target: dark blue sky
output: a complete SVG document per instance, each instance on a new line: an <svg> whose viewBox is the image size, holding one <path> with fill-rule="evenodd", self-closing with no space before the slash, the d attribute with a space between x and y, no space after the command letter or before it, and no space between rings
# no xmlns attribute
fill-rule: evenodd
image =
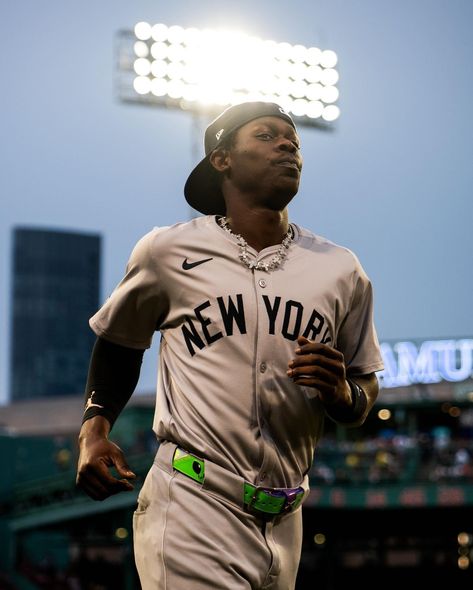
<svg viewBox="0 0 473 590"><path fill-rule="evenodd" d="M192 151L192 122L189 114L120 103L113 90L115 32L130 28L139 20L186 26L236 28L263 38L334 49L339 57L341 115L334 134L300 128L305 166L300 192L290 208L291 219L356 251L374 284L377 328L381 339L431 338L473 336L471 255L473 120L471 114L473 86L473 2L469 0L320 0L283 2L242 0L228 4L212 1L162 3L148 1L102 0L95 2L17 0L0 4L0 43L2 49L0 107L1 153L0 278L0 404L7 396L11 233L16 224L100 232L104 238L103 299L121 278L130 250L140 236L156 225L167 225L189 217L181 189L194 162ZM147 356L138 390L153 390L158 339Z"/></svg>

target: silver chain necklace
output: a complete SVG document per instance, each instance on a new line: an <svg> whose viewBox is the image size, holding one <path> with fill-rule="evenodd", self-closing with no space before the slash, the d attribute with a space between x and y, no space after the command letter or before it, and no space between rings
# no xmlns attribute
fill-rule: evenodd
<svg viewBox="0 0 473 590"><path fill-rule="evenodd" d="M250 257L248 250L248 244L244 238L239 234L235 234L230 228L226 217L220 217L218 220L219 225L227 232L235 237L240 248L239 257L240 261L251 270L262 270L269 272L278 268L286 256L293 238L293 231L290 225L275 255L267 262L260 261L256 262Z"/></svg>

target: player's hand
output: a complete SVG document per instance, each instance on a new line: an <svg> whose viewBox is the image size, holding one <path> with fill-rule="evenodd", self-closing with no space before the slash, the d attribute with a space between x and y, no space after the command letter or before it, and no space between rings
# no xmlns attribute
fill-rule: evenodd
<svg viewBox="0 0 473 590"><path fill-rule="evenodd" d="M346 369L343 354L332 347L321 343L313 342L300 335L298 339L298 347L295 352L297 356L289 362L287 374L296 384L316 388L322 401L326 406L351 406L352 402L350 387L346 380Z"/></svg>
<svg viewBox="0 0 473 590"><path fill-rule="evenodd" d="M136 477L127 464L122 451L118 446L105 437L92 435L81 438L76 483L82 489L94 500L103 500L110 496L123 491L131 491L134 487L128 480ZM114 478L110 472L110 467L114 467L122 479Z"/></svg>

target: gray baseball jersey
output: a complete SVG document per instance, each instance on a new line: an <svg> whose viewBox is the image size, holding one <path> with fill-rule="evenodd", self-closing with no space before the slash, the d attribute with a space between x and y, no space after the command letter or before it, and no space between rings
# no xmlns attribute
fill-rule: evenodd
<svg viewBox="0 0 473 590"><path fill-rule="evenodd" d="M324 411L315 389L294 384L286 374L288 362L294 358L298 335L333 346L343 353L350 374L364 374L383 369L382 361L373 321L371 284L355 255L350 251L293 224L294 238L284 262L275 271L249 270L238 258L239 248L236 238L218 225L214 216L204 216L170 227L156 228L138 242L128 263L126 275L102 307L89 321L97 335L120 345L143 349L150 346L155 330L161 332L157 397L154 430L160 440L168 440L221 466L258 485L277 487L299 486L312 464L314 451L323 428ZM258 260L270 260L279 247L275 246L257 252L249 248Z"/></svg>

